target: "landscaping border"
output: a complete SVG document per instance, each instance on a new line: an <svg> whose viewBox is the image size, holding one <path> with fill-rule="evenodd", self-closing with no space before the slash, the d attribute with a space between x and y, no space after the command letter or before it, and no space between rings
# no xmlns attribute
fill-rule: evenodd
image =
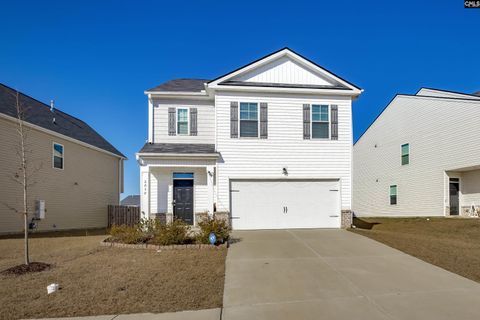
<svg viewBox="0 0 480 320"><path fill-rule="evenodd" d="M100 246L111 247L122 248L139 249L162 250L177 250L198 249L196 250L203 249L219 249L228 247L228 242L219 245L203 244L194 244L174 245L170 245L162 246L164 245L142 244L127 244L116 242L112 242L106 241L108 238L100 242Z"/></svg>

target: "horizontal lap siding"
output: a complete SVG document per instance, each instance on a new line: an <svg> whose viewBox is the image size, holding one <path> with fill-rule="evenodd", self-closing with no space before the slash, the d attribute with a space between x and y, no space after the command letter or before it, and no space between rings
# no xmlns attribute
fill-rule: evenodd
<svg viewBox="0 0 480 320"><path fill-rule="evenodd" d="M457 100L398 96L354 146L354 179L353 208L356 215L367 216L423 216L444 215L444 198L447 193L444 172L452 169L480 165L478 154L480 153L480 132L477 127L480 116L480 102L469 102ZM401 145L405 143L410 143L410 165L401 166ZM389 185L398 185L398 205L389 205Z"/></svg>
<svg viewBox="0 0 480 320"><path fill-rule="evenodd" d="M46 230L107 227L107 205L112 204L119 204L118 178L119 162L118 158L33 129L28 129L28 145L33 154L29 163L40 168L34 175L31 181L37 182L30 188L29 203L33 212L36 199L45 200L46 212L46 219L38 221L38 230ZM23 228L22 217L7 208L4 204L20 208L23 195L20 184L14 182L11 178L14 172L18 170L18 158L16 154L18 147L18 136L14 122L0 119L0 233L22 232ZM52 169L52 142L61 143L64 147L64 170Z"/></svg>
<svg viewBox="0 0 480 320"><path fill-rule="evenodd" d="M173 213L173 208L172 204L173 198L173 172L194 172L194 206L195 212L203 212L207 210L207 191L206 168L196 168L178 167L176 168L152 168L150 178L150 206L152 214L159 213Z"/></svg>
<svg viewBox="0 0 480 320"><path fill-rule="evenodd" d="M190 100L168 99L154 99L153 104L154 108L153 113L153 135L155 143L194 143L213 144L215 137L215 109L213 105L213 101L198 101ZM180 135L168 136L168 107L176 107L197 108L197 121L198 125L197 129L198 133L196 136Z"/></svg>
<svg viewBox="0 0 480 320"><path fill-rule="evenodd" d="M323 177L328 178L337 177L341 178L342 208L350 209L351 181L351 103L350 98L320 97L285 95L241 95L218 93L216 97L217 119L217 150L222 154L222 161L218 165L218 184L217 205L218 211L229 210L229 178L261 177L268 178L282 178L282 167L288 167L289 178L316 178ZM263 102L268 103L268 139L230 138L230 101ZM335 141L327 140L303 140L303 107L305 103L334 104L338 105L339 113L339 140Z"/></svg>

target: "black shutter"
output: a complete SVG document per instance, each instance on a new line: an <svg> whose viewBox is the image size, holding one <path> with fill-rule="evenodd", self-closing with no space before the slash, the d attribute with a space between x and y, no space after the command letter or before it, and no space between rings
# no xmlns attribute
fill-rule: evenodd
<svg viewBox="0 0 480 320"><path fill-rule="evenodd" d="M231 102L230 111L230 120L231 138L238 138L238 102Z"/></svg>
<svg viewBox="0 0 480 320"><path fill-rule="evenodd" d="M197 136L197 108L190 108L190 135L193 136Z"/></svg>
<svg viewBox="0 0 480 320"><path fill-rule="evenodd" d="M266 103L260 103L260 138L263 139L267 139L268 137L268 104Z"/></svg>
<svg viewBox="0 0 480 320"><path fill-rule="evenodd" d="M310 105L308 104L304 104L303 107L303 138L306 139L310 139Z"/></svg>
<svg viewBox="0 0 480 320"><path fill-rule="evenodd" d="M338 140L338 106L336 105L331 105L331 140Z"/></svg>
<svg viewBox="0 0 480 320"><path fill-rule="evenodd" d="M168 108L168 135L172 136L176 135L176 108Z"/></svg>

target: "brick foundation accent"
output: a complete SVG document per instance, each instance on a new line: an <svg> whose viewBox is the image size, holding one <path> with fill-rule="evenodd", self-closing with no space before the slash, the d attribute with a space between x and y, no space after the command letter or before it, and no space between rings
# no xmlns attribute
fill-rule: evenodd
<svg viewBox="0 0 480 320"><path fill-rule="evenodd" d="M223 220L227 222L228 225L230 225L229 220L229 213L227 212L215 212L213 216L217 219ZM195 216L197 225L198 223L198 222L202 221L206 216L207 218L208 213L204 212L202 213L196 213Z"/></svg>
<svg viewBox="0 0 480 320"><path fill-rule="evenodd" d="M342 210L341 213L341 228L349 228L352 226L353 222L353 212L350 210Z"/></svg>
<svg viewBox="0 0 480 320"><path fill-rule="evenodd" d="M152 220L153 219L160 220L161 223L170 223L172 220L173 222L173 214L171 213L155 213L151 215Z"/></svg>

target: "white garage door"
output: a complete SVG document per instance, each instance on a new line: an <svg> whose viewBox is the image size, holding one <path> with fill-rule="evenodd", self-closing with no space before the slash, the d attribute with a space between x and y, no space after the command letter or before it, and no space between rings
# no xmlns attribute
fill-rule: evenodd
<svg viewBox="0 0 480 320"><path fill-rule="evenodd" d="M302 228L340 228L340 193L338 180L231 180L231 204L232 228L238 230Z"/></svg>

